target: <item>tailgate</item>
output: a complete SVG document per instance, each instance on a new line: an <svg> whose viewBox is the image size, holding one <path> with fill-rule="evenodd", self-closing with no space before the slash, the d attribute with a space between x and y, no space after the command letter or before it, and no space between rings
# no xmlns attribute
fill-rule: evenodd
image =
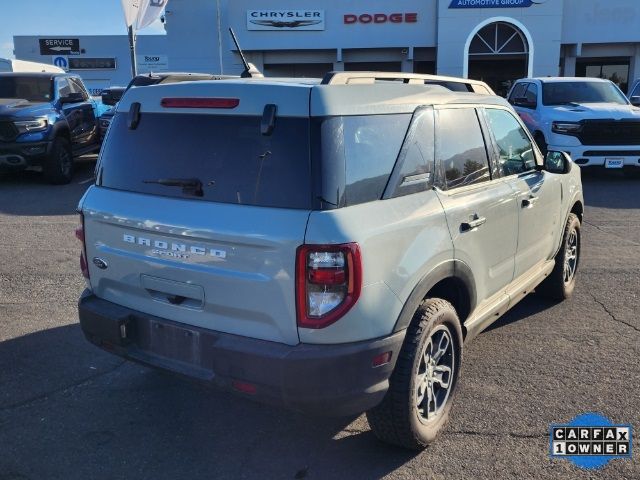
<svg viewBox="0 0 640 480"><path fill-rule="evenodd" d="M303 243L309 211L301 209L271 208L229 204L148 195L97 187L92 187L87 193L83 205L86 244L92 290L98 297L152 315L212 330L294 345L298 343L295 300L295 260L297 247Z"/></svg>

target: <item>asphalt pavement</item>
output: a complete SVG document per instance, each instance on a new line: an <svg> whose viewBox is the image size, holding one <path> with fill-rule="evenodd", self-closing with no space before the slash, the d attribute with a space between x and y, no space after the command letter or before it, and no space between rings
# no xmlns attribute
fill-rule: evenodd
<svg viewBox="0 0 640 480"><path fill-rule="evenodd" d="M457 479L640 479L639 455L632 460L616 460L600 471L583 471L566 461L551 460L548 453L550 423L565 423L582 412L600 412L617 423L632 423L637 433L640 423L640 180L599 171L583 179L587 204L583 229L583 254L575 297L558 305L532 295L466 347L460 384L448 429L437 443L418 455L379 443L370 431L365 417L338 419L310 418L216 391L110 356L86 342L77 323L76 301L85 284L78 266L79 244L73 235L77 223L76 204L92 180L93 161L83 161L72 185L49 186L34 172L0 178L0 480L37 479L213 479L240 478L325 479L414 478ZM640 451L635 432L635 451Z"/></svg>

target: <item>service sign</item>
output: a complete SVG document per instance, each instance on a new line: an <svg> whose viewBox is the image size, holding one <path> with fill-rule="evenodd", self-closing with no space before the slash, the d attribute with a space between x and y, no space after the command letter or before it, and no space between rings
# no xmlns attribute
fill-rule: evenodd
<svg viewBox="0 0 640 480"><path fill-rule="evenodd" d="M49 55L53 56L66 55L78 55L81 53L80 48L80 40L77 38L39 38L40 55Z"/></svg>
<svg viewBox="0 0 640 480"><path fill-rule="evenodd" d="M321 31L325 29L325 19L324 10L249 10L247 13L247 30L291 31L296 30L317 31Z"/></svg>
<svg viewBox="0 0 640 480"><path fill-rule="evenodd" d="M137 55L136 57L138 70L140 73L153 72L161 72L168 71L168 55Z"/></svg>
<svg viewBox="0 0 640 480"><path fill-rule="evenodd" d="M456 8L527 8L537 4L545 3L548 0L452 0L449 9Z"/></svg>

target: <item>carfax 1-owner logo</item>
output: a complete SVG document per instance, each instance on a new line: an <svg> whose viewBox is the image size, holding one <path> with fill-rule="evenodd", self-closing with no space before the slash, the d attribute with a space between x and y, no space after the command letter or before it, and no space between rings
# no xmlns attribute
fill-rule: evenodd
<svg viewBox="0 0 640 480"><path fill-rule="evenodd" d="M632 455L632 427L628 425L615 425L607 418L601 415L593 413L587 413L576 417L567 425L551 425L550 430L550 453L551 457L569 460L579 467L587 469L597 469L606 466L609 461L618 458L630 459Z"/></svg>

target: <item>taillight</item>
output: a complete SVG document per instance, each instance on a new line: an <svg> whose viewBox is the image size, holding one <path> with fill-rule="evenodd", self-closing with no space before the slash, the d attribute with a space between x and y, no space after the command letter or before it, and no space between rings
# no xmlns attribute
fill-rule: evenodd
<svg viewBox="0 0 640 480"><path fill-rule="evenodd" d="M80 225L76 228L75 233L76 238L82 242L82 248L80 258L80 267L83 275L85 279L89 280L89 273L86 253L86 249L84 227L84 217L82 213L80 213Z"/></svg>
<svg viewBox="0 0 640 480"><path fill-rule="evenodd" d="M297 305L297 322L299 327L317 329L325 327L337 321L352 308L360 296L362 281L362 271L360 250L357 243L334 245L303 245L298 247L296 263Z"/></svg>
<svg viewBox="0 0 640 480"><path fill-rule="evenodd" d="M202 98L161 98L161 106L165 108L204 108L227 109L234 109L239 105L240 101L238 98L213 98L206 97Z"/></svg>

